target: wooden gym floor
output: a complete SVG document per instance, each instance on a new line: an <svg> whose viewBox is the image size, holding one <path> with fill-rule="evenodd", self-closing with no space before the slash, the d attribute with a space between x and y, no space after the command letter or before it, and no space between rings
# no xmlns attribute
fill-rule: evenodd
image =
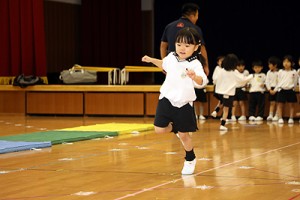
<svg viewBox="0 0 300 200"><path fill-rule="evenodd" d="M180 174L184 159L184 151L178 138L173 134L156 134L152 131L136 134L129 134L112 138L106 138L56 145L46 149L0 154L0 200L77 200L81 199L90 200L99 199L109 200L132 199L167 200L181 199L230 200L236 199L253 200L285 200L300 199L300 129L299 120L295 120L295 124L291 125L286 124L269 123L265 121L261 124L239 122L228 124L229 131L225 133L219 131L219 119L208 119L198 124L199 130L193 134L197 163L195 174L190 176L184 176ZM32 132L112 122L145 123L153 123L153 118L113 117L71 117L2 115L0 119L0 135L14 135L20 133Z"/></svg>

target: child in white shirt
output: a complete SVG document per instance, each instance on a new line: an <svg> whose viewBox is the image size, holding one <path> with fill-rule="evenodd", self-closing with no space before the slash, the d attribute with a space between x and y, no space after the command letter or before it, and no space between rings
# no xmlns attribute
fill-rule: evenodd
<svg viewBox="0 0 300 200"><path fill-rule="evenodd" d="M171 52L162 60L146 56L142 57L142 61L153 64L163 69L166 73L166 78L160 89L160 94L155 117L154 125L156 133L167 133L172 131L180 138L186 153L184 165L181 173L184 175L193 174L195 169L196 161L192 139L189 132L195 132L197 129L197 124L194 111L193 103L196 98L194 87L206 85L208 81L207 77L204 72L202 65L198 59L200 46L201 45L200 36L195 29L186 27L180 30L177 34L175 46L177 52Z"/></svg>
<svg viewBox="0 0 300 200"><path fill-rule="evenodd" d="M265 89L265 83L266 75L262 72L263 66L262 61L258 60L257 61L253 61L252 66L252 68L255 73L253 74L254 78L249 82L250 87L249 90L249 108L248 115L250 116L249 119L251 121L261 121L263 120L265 104L265 93L264 95ZM257 113L257 117L255 117L256 115L256 109L258 110Z"/></svg>
<svg viewBox="0 0 300 200"><path fill-rule="evenodd" d="M236 90L237 87L240 87L245 84L253 78L253 75L245 76L236 70L239 61L238 57L234 54L229 54L227 55L226 55L222 63L222 68L216 77L216 88L215 90L216 94L220 95L222 96L223 108L223 116L222 114L221 124L219 129L222 131L227 131L227 127L225 126L227 117L228 117L228 114L232 108L233 104L234 97Z"/></svg>
<svg viewBox="0 0 300 200"><path fill-rule="evenodd" d="M293 124L294 122L293 118L294 112L294 103L298 102L297 101L297 98L295 90L297 86L298 76L298 75L295 69L293 69L294 64L293 57L290 55L286 55L283 59L283 69L279 70L278 75L278 82L275 88L272 92L274 95L277 91L277 107L278 123L280 124L284 123L283 117L282 115L283 105L284 103L288 103L289 107L289 118L288 122L289 124Z"/></svg>
<svg viewBox="0 0 300 200"><path fill-rule="evenodd" d="M280 65L281 62L280 59L275 56L271 56L268 60L268 65L269 69L266 75L266 83L265 81L266 88L269 93L269 99L268 97L269 103L269 114L267 118L268 121L277 121L278 119L278 117L275 111L276 107L276 100L277 96L276 93L274 94L273 95L271 91L276 87L278 80L278 69Z"/></svg>
<svg viewBox="0 0 300 200"><path fill-rule="evenodd" d="M236 89L236 93L234 99L232 111L231 121L236 121L236 110L239 105L241 112L240 118L239 116L238 121L245 121L246 119L246 114L245 101L247 101L246 86L246 84L245 84L240 87L237 87ZM241 59L237 67L237 71L238 71L245 76L249 76L249 72L246 68L245 70L245 64L244 60Z"/></svg>
<svg viewBox="0 0 300 200"><path fill-rule="evenodd" d="M217 57L217 65L214 70L212 78L214 86L216 82L217 73L218 74L222 68L221 66L222 62L223 61L225 56L221 55ZM214 89L214 94L213 94L216 99L218 100L218 104L216 106L214 110L211 114L212 117L216 118L218 113L223 107L222 101L222 97L220 95L216 94L215 90L215 86Z"/></svg>

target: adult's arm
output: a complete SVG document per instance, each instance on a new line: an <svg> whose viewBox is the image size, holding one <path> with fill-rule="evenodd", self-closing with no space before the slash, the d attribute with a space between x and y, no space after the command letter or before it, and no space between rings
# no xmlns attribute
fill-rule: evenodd
<svg viewBox="0 0 300 200"><path fill-rule="evenodd" d="M203 66L205 74L208 76L209 74L209 66L207 53L205 45L201 45L201 50L200 48L201 54L205 59L206 62L204 66Z"/></svg>
<svg viewBox="0 0 300 200"><path fill-rule="evenodd" d="M161 41L160 47L160 51L161 59L162 59L167 56L168 43L163 41Z"/></svg>

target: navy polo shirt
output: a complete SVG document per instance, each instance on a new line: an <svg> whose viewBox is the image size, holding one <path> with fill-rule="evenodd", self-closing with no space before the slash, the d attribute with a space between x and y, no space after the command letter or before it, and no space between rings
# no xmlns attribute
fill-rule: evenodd
<svg viewBox="0 0 300 200"><path fill-rule="evenodd" d="M201 44L205 45L204 38L203 40L203 35L202 31L200 27L192 23L189 19L182 17L175 21L170 23L166 26L162 36L161 41L169 43L168 44L168 53L174 51L175 51L175 44L177 32L181 29L185 27L191 27L196 29L200 35L201 37Z"/></svg>

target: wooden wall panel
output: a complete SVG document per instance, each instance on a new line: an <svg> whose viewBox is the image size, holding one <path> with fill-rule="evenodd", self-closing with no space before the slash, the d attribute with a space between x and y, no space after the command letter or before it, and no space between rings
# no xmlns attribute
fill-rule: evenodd
<svg viewBox="0 0 300 200"><path fill-rule="evenodd" d="M0 113L20 113L25 114L25 91L0 91Z"/></svg>
<svg viewBox="0 0 300 200"><path fill-rule="evenodd" d="M96 115L144 115L144 93L85 93L85 114Z"/></svg>
<svg viewBox="0 0 300 200"><path fill-rule="evenodd" d="M152 115L154 116L156 112L156 108L158 103L160 93L146 93L145 96L145 114L150 116Z"/></svg>
<svg viewBox="0 0 300 200"><path fill-rule="evenodd" d="M26 96L27 96L27 109L26 113L29 114L78 114L83 115L83 93L77 93L67 92L63 93L51 92L28 92Z"/></svg>

